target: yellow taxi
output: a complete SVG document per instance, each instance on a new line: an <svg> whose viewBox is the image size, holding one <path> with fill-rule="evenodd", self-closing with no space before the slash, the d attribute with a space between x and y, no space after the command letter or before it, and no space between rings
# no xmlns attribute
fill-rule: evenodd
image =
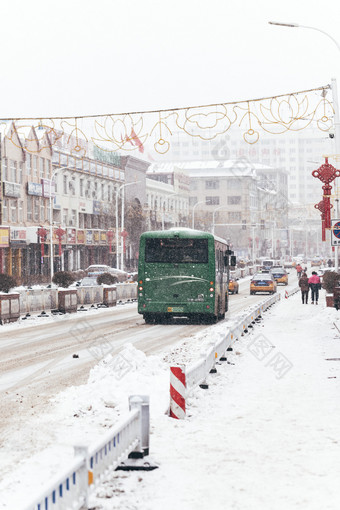
<svg viewBox="0 0 340 510"><path fill-rule="evenodd" d="M277 291L277 284L275 280L270 273L260 273L253 276L250 282L250 295L255 294L259 292L265 292L273 294Z"/></svg>
<svg viewBox="0 0 340 510"><path fill-rule="evenodd" d="M288 284L288 275L284 268L274 268L271 270L271 274L272 276L275 280L277 284L289 285Z"/></svg>
<svg viewBox="0 0 340 510"><path fill-rule="evenodd" d="M234 279L230 279L229 282L228 291L229 289L229 294L238 294L239 290L239 283Z"/></svg>

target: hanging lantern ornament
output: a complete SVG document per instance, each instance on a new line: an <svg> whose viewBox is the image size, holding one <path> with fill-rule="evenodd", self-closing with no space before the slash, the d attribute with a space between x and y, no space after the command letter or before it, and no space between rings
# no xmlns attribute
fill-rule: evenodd
<svg viewBox="0 0 340 510"><path fill-rule="evenodd" d="M112 243L114 235L114 232L112 230L108 230L107 233L107 238L109 242L109 253L112 253Z"/></svg>
<svg viewBox="0 0 340 510"><path fill-rule="evenodd" d="M43 264L44 250L44 243L45 243L48 232L44 227L39 227L37 231L37 234L39 238L41 245L41 261Z"/></svg>
<svg viewBox="0 0 340 510"><path fill-rule="evenodd" d="M127 252L126 251L126 236L127 238L129 234L128 233L126 230L124 230L120 233L120 236L124 237L123 238L123 253Z"/></svg>
<svg viewBox="0 0 340 510"><path fill-rule="evenodd" d="M62 254L62 249L61 245L62 241L62 237L65 235L66 231L64 230L59 226L57 230L55 232L56 237L58 238L59 246L59 256L63 255Z"/></svg>
<svg viewBox="0 0 340 510"><path fill-rule="evenodd" d="M312 172L313 177L320 179L325 185L321 187L324 191L323 199L324 205L324 212L323 210L324 217L325 229L331 228L331 213L330 215L331 206L330 199L332 187L329 183L336 179L335 178L340 176L340 170L336 170L333 166L328 163L328 157L325 158L325 163L316 170Z"/></svg>
<svg viewBox="0 0 340 510"><path fill-rule="evenodd" d="M319 203L314 205L314 208L320 211L321 212L322 230L322 241L326 241L326 236L325 217L325 205L324 200L321 200ZM333 207L332 203L331 205L330 203L330 209L334 208Z"/></svg>

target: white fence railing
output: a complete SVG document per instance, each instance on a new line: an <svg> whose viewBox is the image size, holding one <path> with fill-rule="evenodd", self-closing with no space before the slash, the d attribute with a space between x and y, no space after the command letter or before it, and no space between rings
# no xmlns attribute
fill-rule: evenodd
<svg viewBox="0 0 340 510"><path fill-rule="evenodd" d="M137 456L141 457L149 452L149 397L136 395L129 398L130 410L128 416L102 438L89 446L74 446L75 458L61 473L54 477L46 487L29 503L22 510L74 510L87 509L89 494L92 488L97 484L101 482L109 470L113 470L133 452Z"/></svg>
<svg viewBox="0 0 340 510"><path fill-rule="evenodd" d="M225 333L219 335L220 337L211 344L207 351L203 353L202 358L188 366L174 366L170 367L170 416L177 418L184 418L186 410L186 401L191 391L199 385L203 387L208 387L206 380L209 373L214 369L216 361L222 358L225 354L228 348L248 330L262 314L263 312L280 299L280 294L275 294L253 306L247 312L236 317L235 322Z"/></svg>

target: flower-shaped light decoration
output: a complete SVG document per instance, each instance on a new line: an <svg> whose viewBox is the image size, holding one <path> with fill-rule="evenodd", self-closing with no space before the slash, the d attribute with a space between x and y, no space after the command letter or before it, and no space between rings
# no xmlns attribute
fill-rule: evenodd
<svg viewBox="0 0 340 510"><path fill-rule="evenodd" d="M236 120L236 114L230 109L229 113L227 106L223 104L215 105L203 107L196 107L177 110L176 115L176 122L177 126L191 136L200 138L204 140L211 140L222 134L227 132Z"/></svg>
<svg viewBox="0 0 340 510"><path fill-rule="evenodd" d="M121 116L111 115L101 117L95 120L95 130L96 136L92 138L93 143L102 150L110 152L114 152L119 150L130 151L138 150L142 152L145 141L148 137L148 133L143 131L143 115L138 115L126 114Z"/></svg>

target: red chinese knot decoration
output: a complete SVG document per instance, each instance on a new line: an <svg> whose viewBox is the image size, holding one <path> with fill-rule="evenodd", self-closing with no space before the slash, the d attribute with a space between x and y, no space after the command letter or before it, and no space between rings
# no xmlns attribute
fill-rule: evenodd
<svg viewBox="0 0 340 510"><path fill-rule="evenodd" d="M59 256L63 255L62 254L62 250L61 245L62 238L65 234L67 232L60 227L58 227L58 228L55 232L56 237L58 238L59 246Z"/></svg>
<svg viewBox="0 0 340 510"><path fill-rule="evenodd" d="M45 243L48 232L44 227L39 227L37 231L37 234L39 237L41 245L41 255L42 261L43 263L44 251L44 243Z"/></svg>
<svg viewBox="0 0 340 510"><path fill-rule="evenodd" d="M332 187L330 184L335 178L340 176L340 170L336 170L333 166L328 163L328 157L325 158L325 163L316 170L312 172L313 177L320 179L324 184L322 188L324 191L323 198L322 202L314 206L321 211L322 215L323 229L322 233L324 242L325 238L325 229L331 229L331 210L332 206L330 202L330 199Z"/></svg>
<svg viewBox="0 0 340 510"><path fill-rule="evenodd" d="M127 252L126 251L126 237L128 237L128 232L126 230L122 230L120 234L123 238L123 253Z"/></svg>

